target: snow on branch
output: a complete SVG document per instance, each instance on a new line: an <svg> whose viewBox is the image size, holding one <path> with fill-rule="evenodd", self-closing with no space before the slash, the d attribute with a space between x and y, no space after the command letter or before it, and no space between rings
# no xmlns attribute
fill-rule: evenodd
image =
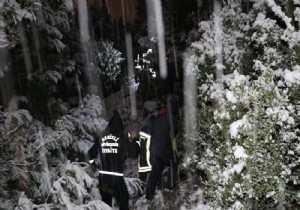
<svg viewBox="0 0 300 210"><path fill-rule="evenodd" d="M292 19L287 16L282 10L280 6L276 5L275 1L273 0L266 0L266 2L267 4L276 15L283 20L289 30L290 29L292 32L294 29L294 28L291 23Z"/></svg>

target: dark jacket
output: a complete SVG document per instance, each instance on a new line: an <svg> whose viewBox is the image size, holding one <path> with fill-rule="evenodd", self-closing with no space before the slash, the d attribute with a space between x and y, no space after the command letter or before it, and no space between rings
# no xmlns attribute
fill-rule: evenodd
<svg viewBox="0 0 300 210"><path fill-rule="evenodd" d="M151 159L157 157L158 157L163 160L169 160L172 156L172 146L170 136L170 129L168 120L169 120L166 108L159 109L157 115L154 115L150 117L149 122L149 132L151 136Z"/></svg>
<svg viewBox="0 0 300 210"><path fill-rule="evenodd" d="M137 159L139 155L140 149L139 142L139 138L137 137L133 139L131 139L128 137L127 136L126 143L126 157L129 158Z"/></svg>
<svg viewBox="0 0 300 210"><path fill-rule="evenodd" d="M99 153L100 159L100 165L99 174L107 174L119 176L123 176L124 155L125 149L125 142L127 139L124 133L123 123L117 111L114 115L103 132L102 134L98 135L98 139L97 136L94 144L88 152L90 160L95 159Z"/></svg>

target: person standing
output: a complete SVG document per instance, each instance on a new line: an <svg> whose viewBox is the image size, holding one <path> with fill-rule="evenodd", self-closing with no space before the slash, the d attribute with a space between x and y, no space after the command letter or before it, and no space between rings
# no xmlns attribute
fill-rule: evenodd
<svg viewBox="0 0 300 210"><path fill-rule="evenodd" d="M139 178L138 169L139 155L140 149L140 145L138 135L136 130L133 126L132 128L130 128L128 132L127 151L125 163L124 173L124 177L135 178Z"/></svg>
<svg viewBox="0 0 300 210"><path fill-rule="evenodd" d="M145 182L147 178L148 172L150 172L152 168L150 161L150 148L151 136L145 131L147 130L145 125L139 133L135 127L129 129L128 135L131 141L136 143L140 146L139 147L138 153L134 156L135 160L137 160L137 167L134 167L136 172L138 172L138 177L139 177L141 181Z"/></svg>
<svg viewBox="0 0 300 210"><path fill-rule="evenodd" d="M128 205L129 197L126 185L124 179L123 175L124 155L126 137L124 133L123 123L117 111L115 111L114 114L103 133L100 135L96 136L94 145L90 149L88 152L89 160L90 164L94 162L98 154L100 158L99 183L100 193L102 197L102 200L110 206L112 206L112 197L114 196L119 204L120 210L128 210Z"/></svg>
<svg viewBox="0 0 300 210"><path fill-rule="evenodd" d="M172 143L174 136L174 127L173 123L175 118L172 116L171 103L168 107L168 111L165 102L161 101L159 106L156 111L154 115L149 118L148 126L148 130L151 137L151 145L150 149L151 157L150 159L152 167L149 177L147 181L146 194L146 199L151 200L155 193L156 187L158 182L161 177L162 172L165 167L169 167L169 170L167 182L169 189L173 189L175 184L175 180L177 168L177 159L173 149ZM172 135L171 130L173 133Z"/></svg>

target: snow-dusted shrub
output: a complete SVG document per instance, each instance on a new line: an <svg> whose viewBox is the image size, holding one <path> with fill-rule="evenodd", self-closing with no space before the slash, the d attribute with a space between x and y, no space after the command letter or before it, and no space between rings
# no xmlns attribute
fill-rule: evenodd
<svg viewBox="0 0 300 210"><path fill-rule="evenodd" d="M107 205L100 200L91 201L92 194L87 191L93 187L94 180L90 177L86 171L87 166L88 167L87 163L83 164L67 162L64 167L60 177L53 182L51 190L50 189L49 199L51 198L52 202L51 206L56 208L69 210L74 209L87 209L85 210L101 208L102 209L111 209ZM44 205L49 206L49 203ZM43 209L42 207L38 209Z"/></svg>
<svg viewBox="0 0 300 210"><path fill-rule="evenodd" d="M48 209L54 207L61 209L104 209L108 207L102 203L100 195L96 188L97 184L97 180L89 176L87 166L84 162L83 155L91 145L93 140L92 133L96 131L101 131L106 127L107 123L102 117L102 106L99 97L95 96L86 96L82 101L81 106L68 111L70 112L57 120L54 127L48 127L39 121L33 119L27 110L17 109L16 100L12 100L9 110L0 111L0 138L1 136L0 148L4 151L0 156L0 161L4 164L1 168L1 181L0 185L2 190L0 193L0 209L29 209L32 207L38 209ZM75 162L70 162L69 158L77 161ZM71 157L74 152L75 150L75 157Z"/></svg>
<svg viewBox="0 0 300 210"><path fill-rule="evenodd" d="M68 13L73 11L73 0L64 0L57 4L53 4L36 0L17 1L15 0L4 0L0 2L0 48L9 47L14 47L17 42L21 39L26 39L26 37L21 37L25 35L24 32L20 33L20 30L24 30L25 28L21 29L20 25L22 21L28 20L36 23L36 26L50 35L46 41L48 42L48 46L57 50L57 52L61 52L65 47L65 45L62 41L63 36L62 32L70 29ZM56 9L52 8L56 5Z"/></svg>
<svg viewBox="0 0 300 210"><path fill-rule="evenodd" d="M22 193L15 210L29 210L33 209L42 210L51 209L55 208L65 210L86 210L101 209L105 210L111 209L109 206L99 199L97 200L91 200L93 194L88 191L96 187L93 186L94 180L87 174L86 169L88 167L87 163L73 163L67 162L64 166L63 170L60 177L56 180L53 183L48 196L45 203L40 204L36 205ZM47 202L49 200L53 201L51 203Z"/></svg>
<svg viewBox="0 0 300 210"><path fill-rule="evenodd" d="M200 142L202 155L198 160L197 167L206 172L207 178L204 183L206 187L206 195L213 200L213 205L228 209L275 209L281 202L288 206L293 206L300 202L296 188L299 184L299 152L299 129L296 124L299 119L299 106L298 101L291 101L289 96L294 92L285 87L278 87L276 82L286 75L275 76L276 71L265 70L258 79L250 81L244 80L246 77L235 72L224 77L224 81L231 81L230 85L224 88L214 89L220 84L210 83L211 89L205 92L206 96L215 102L215 107L213 115L213 121L210 125L209 134L213 136L210 141Z"/></svg>
<svg viewBox="0 0 300 210"><path fill-rule="evenodd" d="M101 41L98 43L99 51L96 58L97 68L98 75L106 82L115 82L118 76L120 75L121 71L121 63L123 62L124 58L122 58L122 53L118 50L113 47L113 43L112 43L108 41Z"/></svg>
<svg viewBox="0 0 300 210"><path fill-rule="evenodd" d="M102 103L99 97L94 95L88 95L84 98L83 98L81 106L71 110L70 113L70 121L75 124L76 130L73 135L74 142L72 146L74 150L82 154L87 152L94 140L92 135L96 132L103 131L109 122L103 119L103 110Z"/></svg>
<svg viewBox="0 0 300 210"><path fill-rule="evenodd" d="M145 183L138 178L133 178L128 177L124 178L126 186L127 186L128 193L130 198L133 199L133 198L137 198L142 195L145 191Z"/></svg>
<svg viewBox="0 0 300 210"><path fill-rule="evenodd" d="M300 154L299 148L300 140L299 135L300 97L298 92L300 87L299 78L299 42L297 34L298 7L291 1L287 3L272 0L262 1L257 0L251 1L246 9L243 1L233 0L224 3L220 16L222 23L222 30L215 30L215 26L213 21L200 22L201 40L192 44L194 54L198 57L199 73L199 138L197 142L197 150L194 156L188 159L190 165L198 172L202 172L201 181L205 188L204 194L211 204L211 209L244 209L275 209L279 208L296 209L300 206L299 181L300 164L299 160ZM220 81L215 81L212 69L219 67L223 68L225 74ZM222 47L222 53L223 63L218 67L216 48ZM222 31L222 46L219 46L215 39L216 33Z"/></svg>
<svg viewBox="0 0 300 210"><path fill-rule="evenodd" d="M71 23L70 20L70 16L74 11L74 6L72 0L63 0L58 3L54 3L41 1L35 1L34 6L34 12L37 17L37 22L36 22L38 29L45 33L46 33L47 37L45 37L46 45L52 49L53 49L59 53L63 51L66 47L64 38L64 33L69 32Z"/></svg>
<svg viewBox="0 0 300 210"><path fill-rule="evenodd" d="M15 0L2 0L0 3L0 48L9 47L13 47L20 38L20 34L18 28L17 30L18 24L19 24L24 20L36 21L36 17L33 11L34 4L34 0L28 0L26 4L24 3L22 4Z"/></svg>
<svg viewBox="0 0 300 210"><path fill-rule="evenodd" d="M12 206L16 201L18 199L16 191L19 189L28 192L29 190L28 184L30 180L28 176L29 170L28 170L31 163L27 158L28 154L27 147L27 140L25 136L28 128L33 119L29 112L24 109L17 109L19 101L24 101L24 97L13 97L10 102L6 111L0 111L0 147L1 151L0 160L1 164L0 175L1 180L0 184L1 188L0 197L0 209L12 209Z"/></svg>

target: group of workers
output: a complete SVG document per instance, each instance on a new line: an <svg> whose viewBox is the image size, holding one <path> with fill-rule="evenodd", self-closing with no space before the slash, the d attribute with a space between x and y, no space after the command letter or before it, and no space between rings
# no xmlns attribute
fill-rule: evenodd
<svg viewBox="0 0 300 210"><path fill-rule="evenodd" d="M176 130L176 124L178 109L175 99L169 96L166 100L161 100L157 107L149 114L145 121L146 123L139 128L133 127L125 131L122 120L117 111L115 111L113 116L104 131L95 135L95 142L88 152L89 162L93 164L98 156L99 182L99 187L102 200L112 207L112 197L115 197L121 210L129 209L128 205L129 197L126 185L124 179L124 161L129 158L138 162L136 173L141 180L145 182L146 190L146 200L152 200L155 194L155 190L162 175L163 170L167 167L169 167L168 173L167 186L168 189L173 189L175 185L175 180L177 168L177 158L175 142Z"/></svg>

